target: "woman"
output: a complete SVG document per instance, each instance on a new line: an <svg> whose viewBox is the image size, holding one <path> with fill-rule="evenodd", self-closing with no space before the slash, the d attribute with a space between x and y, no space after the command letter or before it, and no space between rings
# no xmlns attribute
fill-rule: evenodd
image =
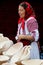
<svg viewBox="0 0 43 65"><path fill-rule="evenodd" d="M26 2L22 2L22 4L21 2L18 8L18 12L20 17L18 23L18 27L17 36L15 37L17 41L25 40L23 42L24 45L29 45L30 44L31 46L31 50L30 57L32 59L39 59L39 51L38 47L37 42L39 38L38 24L36 18L35 19L35 14L33 9L31 5L30 4ZM30 43L31 42L31 44Z"/></svg>

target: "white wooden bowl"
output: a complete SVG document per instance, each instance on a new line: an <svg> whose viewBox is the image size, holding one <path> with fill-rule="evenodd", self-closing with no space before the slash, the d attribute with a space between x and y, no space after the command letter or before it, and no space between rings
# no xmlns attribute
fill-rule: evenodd
<svg viewBox="0 0 43 65"><path fill-rule="evenodd" d="M3 52L3 54L8 56L11 57L15 54L18 53L23 46L24 45L20 42L18 43L16 43L11 46L7 51Z"/></svg>
<svg viewBox="0 0 43 65"><path fill-rule="evenodd" d="M4 63L1 65L16 65L18 64L12 63L11 64L7 62L8 63Z"/></svg>
<svg viewBox="0 0 43 65"><path fill-rule="evenodd" d="M43 65L43 60L39 59L32 59L30 60L25 60L21 62L23 65Z"/></svg>
<svg viewBox="0 0 43 65"><path fill-rule="evenodd" d="M3 63L7 62L9 59L9 57L4 55L0 55L0 65Z"/></svg>

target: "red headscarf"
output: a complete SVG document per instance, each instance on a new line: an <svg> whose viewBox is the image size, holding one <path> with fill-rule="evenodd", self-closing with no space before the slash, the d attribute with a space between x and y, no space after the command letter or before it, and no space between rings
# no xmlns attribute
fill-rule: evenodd
<svg viewBox="0 0 43 65"><path fill-rule="evenodd" d="M21 5L19 6L22 6L22 4L26 4L27 6L25 9L25 18L19 18L18 24L22 22L22 26L21 26L23 30L24 28L24 26L25 20L29 18L30 17L35 17L35 14L31 5L27 2L23 2L19 4Z"/></svg>

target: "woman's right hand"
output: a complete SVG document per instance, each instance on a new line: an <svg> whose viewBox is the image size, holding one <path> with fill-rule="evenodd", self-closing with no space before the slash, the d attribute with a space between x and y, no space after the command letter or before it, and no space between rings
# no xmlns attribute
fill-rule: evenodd
<svg viewBox="0 0 43 65"><path fill-rule="evenodd" d="M17 42L20 42L20 40L18 36L16 36L15 39Z"/></svg>

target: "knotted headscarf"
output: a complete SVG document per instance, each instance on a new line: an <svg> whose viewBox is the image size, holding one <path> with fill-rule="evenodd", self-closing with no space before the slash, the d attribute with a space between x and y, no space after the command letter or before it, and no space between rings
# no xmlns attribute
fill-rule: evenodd
<svg viewBox="0 0 43 65"><path fill-rule="evenodd" d="M26 18L27 19L30 17L35 17L35 14L33 9L31 5L27 2L22 2L22 4L21 2L19 6L22 6L25 10L25 18L19 18L18 22L18 24L21 23L23 24L21 26L23 30L24 28Z"/></svg>

